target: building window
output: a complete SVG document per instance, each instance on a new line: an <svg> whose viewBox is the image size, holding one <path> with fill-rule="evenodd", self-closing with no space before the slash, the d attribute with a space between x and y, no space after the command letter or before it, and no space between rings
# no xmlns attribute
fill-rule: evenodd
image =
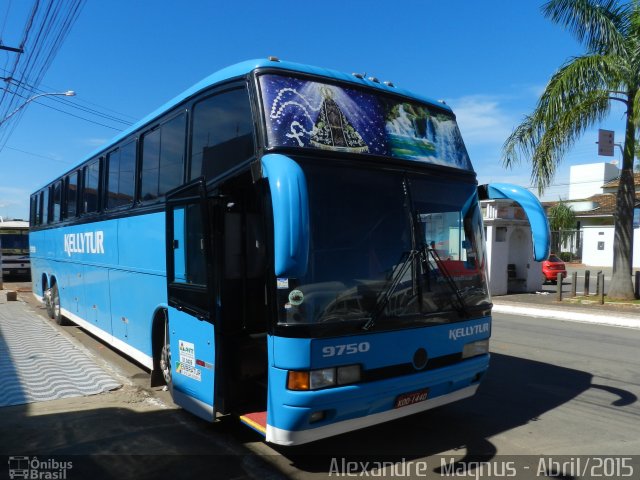
<svg viewBox="0 0 640 480"><path fill-rule="evenodd" d="M192 180L203 175L208 179L218 176L253 156L254 151L253 123L248 94L245 89L236 89L210 97L198 103L194 107L192 146L190 165L190 176Z"/></svg>
<svg viewBox="0 0 640 480"><path fill-rule="evenodd" d="M505 242L506 240L507 232L507 228L505 227L496 227L496 242Z"/></svg>

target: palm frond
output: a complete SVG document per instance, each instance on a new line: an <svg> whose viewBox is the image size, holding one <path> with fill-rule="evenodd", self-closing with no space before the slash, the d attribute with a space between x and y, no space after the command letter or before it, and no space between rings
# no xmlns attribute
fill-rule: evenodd
<svg viewBox="0 0 640 480"><path fill-rule="evenodd" d="M601 53L624 54L626 47L625 37L629 29L630 5L619 5L616 0L551 0L542 7L543 14L554 22L565 26L580 42L585 43L589 51L593 53Z"/></svg>
<svg viewBox="0 0 640 480"><path fill-rule="evenodd" d="M610 109L609 92L600 90L591 92L576 92L575 98L561 110L554 110L553 114L545 110L549 104L539 104L535 111L522 122L507 139L503 146L503 163L507 168L521 162L523 158L529 159L532 165L531 181L537 186L540 194L550 184L555 174L557 166L567 151L574 145L576 141L586 130L606 117Z"/></svg>
<svg viewBox="0 0 640 480"><path fill-rule="evenodd" d="M535 110L535 115L539 122L549 124L565 111L570 110L588 100L593 92L606 92L622 101L627 100L624 94L626 90L627 81L625 73L629 71L628 65L618 57L602 55L587 55L580 57L576 57L564 64L552 77L540 98Z"/></svg>

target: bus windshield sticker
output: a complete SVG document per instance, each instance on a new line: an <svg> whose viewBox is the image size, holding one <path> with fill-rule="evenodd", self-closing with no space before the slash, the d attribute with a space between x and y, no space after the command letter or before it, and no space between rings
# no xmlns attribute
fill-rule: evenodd
<svg viewBox="0 0 640 480"><path fill-rule="evenodd" d="M277 278L277 289L288 289L289 287L289 279L287 278Z"/></svg>
<svg viewBox="0 0 640 480"><path fill-rule="evenodd" d="M288 300L289 298L289 303L294 306L298 306L302 304L304 300L304 295L302 291L298 290L293 290L289 293Z"/></svg>
<svg viewBox="0 0 640 480"><path fill-rule="evenodd" d="M471 170L471 164L453 114L423 105L350 88L297 78L274 75L260 76L269 143L273 146L297 147L388 156Z"/></svg>

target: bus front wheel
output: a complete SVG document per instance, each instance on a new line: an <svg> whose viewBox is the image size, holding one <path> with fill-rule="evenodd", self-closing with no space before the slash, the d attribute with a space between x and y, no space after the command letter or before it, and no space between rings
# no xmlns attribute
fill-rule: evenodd
<svg viewBox="0 0 640 480"><path fill-rule="evenodd" d="M160 368L166 385L171 388L172 377L171 376L171 355L170 348L169 333L168 320L165 320L164 325L164 332L162 348L160 358Z"/></svg>

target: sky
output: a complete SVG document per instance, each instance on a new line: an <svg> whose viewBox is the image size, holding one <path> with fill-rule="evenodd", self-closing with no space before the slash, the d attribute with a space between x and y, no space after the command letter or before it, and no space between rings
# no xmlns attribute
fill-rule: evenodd
<svg viewBox="0 0 640 480"><path fill-rule="evenodd" d="M208 75L235 62L274 55L282 59L347 72L359 72L393 82L398 86L432 98L445 100L455 114L480 183L507 182L529 187L531 168L526 162L510 170L502 165L501 148L508 135L533 109L550 76L568 59L585 51L568 32L543 17L540 1L530 0L397 0L393 3L374 0L324 0L320 2L273 0L216 1L196 0L185 2L163 0L88 0L39 87L46 92L76 91L76 95L63 100L104 114L102 118L61 105L58 97L42 97L41 102L86 118L81 119L32 102L24 110L0 154L0 217L28 219L29 194L80 162L127 126L119 120L135 122ZM567 198L570 165L621 160L618 148L615 157L597 157L597 129L586 133L564 159L542 200ZM0 24L4 46L22 33L30 1L16 0L0 6ZM600 127L616 131L616 141L622 141L622 111L618 108ZM0 51L0 76L4 76L15 54Z"/></svg>

